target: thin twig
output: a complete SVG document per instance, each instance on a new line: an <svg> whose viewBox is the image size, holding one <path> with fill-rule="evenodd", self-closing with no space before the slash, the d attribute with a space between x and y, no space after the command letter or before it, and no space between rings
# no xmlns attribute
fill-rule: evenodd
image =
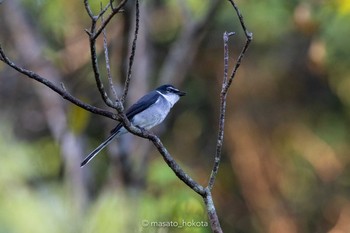
<svg viewBox="0 0 350 233"><path fill-rule="evenodd" d="M102 98L106 104L108 106L118 110L118 114L119 113L123 112L123 107L120 101L113 101L109 98L107 93L105 90L103 83L101 79L100 74L98 63L98 60L96 50L96 38L97 40L96 33L96 18L98 17L93 17L91 21L91 27L89 33L88 32L89 36L90 49L92 66L97 87L100 93ZM90 8L88 3L85 3L88 14ZM106 21L104 21L102 25L107 25ZM105 28L104 26L103 29Z"/></svg>
<svg viewBox="0 0 350 233"><path fill-rule="evenodd" d="M225 91L227 86L228 72L228 62L229 58L228 45L229 36L234 34L235 33L230 33L224 32L223 36L224 44L224 74L223 78L221 94L220 99L220 108L219 125L219 129L216 148L216 152L215 156L214 165L209 179L208 186L209 190L212 190L217 174L218 171L221 158L221 154L223 142L224 132L225 115L226 109L226 97L227 91Z"/></svg>
<svg viewBox="0 0 350 233"><path fill-rule="evenodd" d="M246 41L246 42L241 52L233 69L231 73L230 78L227 83L225 92L227 92L229 87L230 87L233 80L238 69L241 64L241 62L248 48L250 43L251 43L252 38L249 37Z"/></svg>
<svg viewBox="0 0 350 233"><path fill-rule="evenodd" d="M110 4L109 2L103 9L102 8L98 15L97 17L99 17L97 18L103 17L104 14L108 9L110 6L113 12L113 7L112 3L113 5L113 0L110 0ZM101 4L102 6L102 3Z"/></svg>
<svg viewBox="0 0 350 233"><path fill-rule="evenodd" d="M131 80L132 68L136 51L136 44L138 36L139 26L139 20L140 16L139 7L139 0L136 0L136 13L135 18L136 16L135 23L135 27L134 36L132 44L131 53L129 59L128 71L127 76L125 81L123 94L121 98L121 102L124 103L127 95L128 93L130 81Z"/></svg>
<svg viewBox="0 0 350 233"><path fill-rule="evenodd" d="M90 36L90 49L92 66L96 83L98 89L100 93L102 98L107 105L108 106L115 108L113 107L115 106L113 102L108 96L106 92L102 81L100 75L100 71L99 71L97 55L96 50L96 46L95 39L92 39Z"/></svg>
<svg viewBox="0 0 350 233"><path fill-rule="evenodd" d="M232 0L228 0L234 8L239 18L239 20L240 22L246 37L246 42L242 50L239 55L236 63L233 69L229 80L227 84L226 91L227 92L235 76L236 72L237 71L246 52L253 38L253 33L248 31L246 26L244 22L244 18L235 2Z"/></svg>
<svg viewBox="0 0 350 233"><path fill-rule="evenodd" d="M84 5L86 10L88 14L91 19L94 19L94 15L90 7L88 0L84 0Z"/></svg>
<svg viewBox="0 0 350 233"><path fill-rule="evenodd" d="M88 14L91 19L96 21L101 17L102 17L104 13L108 10L109 7L111 7L113 13L114 10L113 3L114 0L110 0L110 1L104 8L100 10L99 14L95 16L92 11L89 3L88 0L84 0L84 5L86 10ZM101 4L102 6L102 1ZM116 13L118 13L117 11Z"/></svg>
<svg viewBox="0 0 350 233"><path fill-rule="evenodd" d="M119 99L113 83L113 79L112 79L110 66L109 59L108 45L107 40L106 30L104 28L103 33L103 40L104 50L106 66L107 73L107 77L109 82L110 88L114 96L116 101L119 101ZM101 22L103 23L104 21L103 14L101 17ZM102 4L101 6L101 11L102 9Z"/></svg>
<svg viewBox="0 0 350 233"><path fill-rule="evenodd" d="M124 0L120 2L118 6L114 7L112 7L112 12L108 15L103 24L100 25L100 26L95 32L93 36L93 39L97 39L97 37L101 34L103 29L107 26L111 19L118 13L122 12L122 9L127 2L127 0ZM99 14L97 18L96 16L96 21L100 16L101 18L101 14Z"/></svg>
<svg viewBox="0 0 350 233"><path fill-rule="evenodd" d="M234 1L232 0L228 0L232 5L234 8L236 12L244 32L248 40L251 41L253 39L253 35L251 31L250 33L247 29L246 25L245 25L243 16L240 11L238 7Z"/></svg>
<svg viewBox="0 0 350 233"><path fill-rule="evenodd" d="M114 0L110 0L110 6L113 12L114 9L113 2L113 1Z"/></svg>

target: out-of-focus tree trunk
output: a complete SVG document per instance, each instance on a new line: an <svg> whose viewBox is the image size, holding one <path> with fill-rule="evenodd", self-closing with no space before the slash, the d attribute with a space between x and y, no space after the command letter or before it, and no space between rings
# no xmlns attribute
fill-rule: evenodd
<svg viewBox="0 0 350 233"><path fill-rule="evenodd" d="M86 192L83 180L83 170L79 168L81 157L83 153L81 139L67 128L67 120L65 108L65 103L61 97L47 88L41 85L36 82L32 82L34 92L38 97L40 101L47 125L50 131L52 136L59 144L65 171L65 176L69 189L72 193L73 201L73 205L77 211L82 211L86 199ZM31 69L55 83L59 84L62 80L61 74L49 60L45 59L43 52L46 43L43 37L40 36L40 31L32 24L30 24L24 9L17 0L12 0L7 2L1 6L5 8L3 12L6 24L13 40L13 44L18 54L18 61L25 61L25 67Z"/></svg>

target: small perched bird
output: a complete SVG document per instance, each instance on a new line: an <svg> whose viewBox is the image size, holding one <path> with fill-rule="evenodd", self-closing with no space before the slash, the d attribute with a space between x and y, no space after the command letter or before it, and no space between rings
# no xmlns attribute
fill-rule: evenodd
<svg viewBox="0 0 350 233"><path fill-rule="evenodd" d="M126 111L126 115L130 122L134 125L141 128L148 130L161 123L165 119L168 114L170 110L179 99L187 93L181 92L173 86L168 84L167 85L163 85L152 91L147 94L141 98L133 105ZM90 161L105 147L116 137L124 134L128 132L120 122L111 132L111 135L95 149L82 161L81 166L82 167Z"/></svg>

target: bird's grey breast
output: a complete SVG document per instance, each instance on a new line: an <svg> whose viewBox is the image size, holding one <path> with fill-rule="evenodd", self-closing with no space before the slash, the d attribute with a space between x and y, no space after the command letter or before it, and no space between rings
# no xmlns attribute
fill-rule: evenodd
<svg viewBox="0 0 350 233"><path fill-rule="evenodd" d="M157 125L163 121L169 112L172 106L162 95L160 95L156 102L148 108L133 117L132 122L136 125L143 128L148 129L149 129Z"/></svg>

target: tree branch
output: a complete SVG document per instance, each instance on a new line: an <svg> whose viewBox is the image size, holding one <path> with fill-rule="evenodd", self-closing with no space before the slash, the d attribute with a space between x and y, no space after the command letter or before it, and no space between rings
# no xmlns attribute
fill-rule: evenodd
<svg viewBox="0 0 350 233"><path fill-rule="evenodd" d="M59 87L57 86L53 83L45 78L34 72L18 66L7 57L0 43L0 52L1 60L6 64L21 73L28 77L37 81L43 84L51 89L55 92L62 96L62 98L63 98L80 107L92 113L93 113L107 117L114 120L118 120L120 119L118 115L106 110L102 109L96 107L83 102L77 98L73 96L63 87Z"/></svg>
<svg viewBox="0 0 350 233"><path fill-rule="evenodd" d="M241 52L240 53L232 71L230 78L227 77L228 73L228 61L229 57L228 52L228 47L227 43L229 39L229 37L235 33L229 33L225 32L223 37L224 41L224 74L221 92L220 99L220 108L219 127L214 164L208 183L208 188L211 190L213 187L217 174L220 165L222 148L224 135L224 126L226 107L226 99L229 88L231 85L236 73L247 50L253 37L253 34L247 30L244 21L243 17L234 1L232 0L227 0L231 3L235 10L245 34L246 38L246 42Z"/></svg>
<svg viewBox="0 0 350 233"><path fill-rule="evenodd" d="M122 12L122 9L127 2L127 0L124 0L119 3L118 6L114 7L113 4L113 0L110 1L102 11L96 16L92 13L88 0L84 0L84 3L86 10L92 21L96 23L99 18L106 12L109 7L111 8L111 12L107 17L105 21L100 25L100 27L95 30L93 34L91 34L92 37L95 41L109 23L112 18L118 13Z"/></svg>
<svg viewBox="0 0 350 233"><path fill-rule="evenodd" d="M209 221L210 221L212 231L215 233L221 233L222 231L218 217L215 208L211 195L211 191L214 185L218 171L221 160L222 149L224 136L224 130L226 107L226 101L228 90L231 85L236 73L247 50L252 39L252 33L248 32L245 25L243 18L238 8L233 0L228 0L234 8L239 19L246 36L246 42L241 52L240 53L232 71L230 78L228 80L228 62L229 58L228 47L228 43L229 37L235 34L234 32L229 33L225 32L223 35L224 45L224 72L222 85L220 97L220 104L219 127L217 141L215 157L214 158L214 164L209 178L208 185L206 188L205 196L203 196L207 209Z"/></svg>
<svg viewBox="0 0 350 233"><path fill-rule="evenodd" d="M237 71L246 52L253 38L253 33L248 31L245 25L243 17L239 9L236 4L233 0L228 0L232 5L234 8L236 12L246 37L246 42L242 50L239 55L236 63L233 69L229 80L225 89L225 92L227 92L235 76L236 72Z"/></svg>
<svg viewBox="0 0 350 233"><path fill-rule="evenodd" d="M207 187L205 190L205 194L203 197L205 204L207 208L208 217L211 227L213 233L222 233L222 231L218 217L212 197L211 192L211 190Z"/></svg>
<svg viewBox="0 0 350 233"><path fill-rule="evenodd" d="M132 44L131 53L129 59L128 71L127 76L125 81L123 94L121 98L121 102L124 103L127 95L131 78L132 70L136 49L136 44L138 36L139 26L140 13L139 10L139 0L136 0L136 14L135 25L134 38Z"/></svg>
<svg viewBox="0 0 350 233"><path fill-rule="evenodd" d="M208 184L208 188L211 190L213 187L219 167L221 157L222 145L223 147L224 127L225 118L226 106L227 85L228 75L228 58L229 60L228 44L229 36L236 34L234 33L230 33L224 32L223 36L224 44L224 71L222 87L220 98L220 106L219 125L219 129L216 148L216 152L215 157L214 164L211 175L210 176Z"/></svg>
<svg viewBox="0 0 350 233"><path fill-rule="evenodd" d="M161 141L156 135L151 132L147 130L141 130L141 129L137 127L132 125L130 121L127 118L125 114L121 114L121 121L124 127L131 133L140 137L150 140L154 145L162 156L164 160L173 171L177 177L181 180L188 186L197 193L202 196L205 196L205 189L194 180L185 172L183 170L177 163L170 154L165 147Z"/></svg>
<svg viewBox="0 0 350 233"><path fill-rule="evenodd" d="M119 101L113 101L109 98L107 93L105 90L103 83L101 79L100 74L98 63L96 48L96 42L97 38L115 14L119 12L119 11L126 2L127 1L122 1L117 8L113 9L112 13L108 16L106 20L102 20L102 24L99 29L96 29L97 20L103 16L104 10L101 11L98 16L93 16L88 0L84 0L84 4L87 12L91 19L91 27L89 31L87 30L89 37L90 49L92 66L94 74L96 84L102 98L106 105L117 110L119 114L123 112L123 104ZM110 3L107 4L110 5Z"/></svg>
<svg viewBox="0 0 350 233"><path fill-rule="evenodd" d="M110 88L114 96L116 101L119 101L119 99L113 83L113 79L112 79L110 66L109 59L108 45L107 38L106 30L104 28L103 33L103 43L105 58L106 68L108 81L109 81ZM104 21L103 14L101 17L101 22L103 23ZM101 11L103 10L102 7L102 2L101 5Z"/></svg>

